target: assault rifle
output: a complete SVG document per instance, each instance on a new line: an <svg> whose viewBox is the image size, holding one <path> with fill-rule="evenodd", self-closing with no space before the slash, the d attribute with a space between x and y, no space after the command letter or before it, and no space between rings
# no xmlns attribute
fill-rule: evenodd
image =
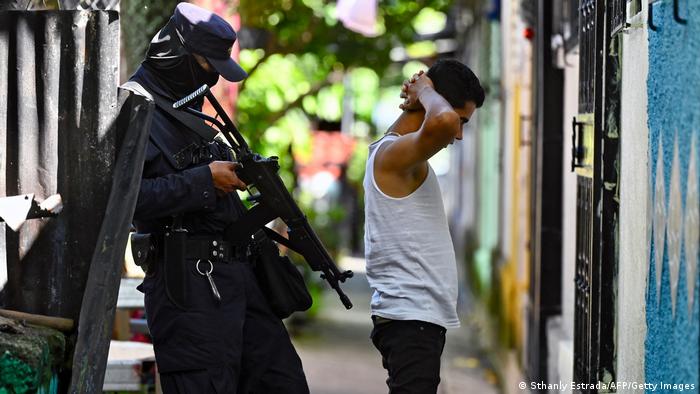
<svg viewBox="0 0 700 394"><path fill-rule="evenodd" d="M255 203L235 224L237 230L232 241L241 243L249 241L251 236L260 229L263 229L268 237L303 256L312 270L322 272L321 276L338 294L343 305L349 310L353 304L340 287L340 283L353 276L353 271L340 272L303 213L292 198L278 174L279 165L277 156L265 157L252 151L234 124L225 112L206 84L173 104L173 109L181 109L216 126L226 139L233 151L238 164L236 170L237 176L248 186L251 196L247 199ZM207 98L223 122L188 106L192 102L203 96ZM277 218L283 220L288 227L289 240L264 225Z"/></svg>

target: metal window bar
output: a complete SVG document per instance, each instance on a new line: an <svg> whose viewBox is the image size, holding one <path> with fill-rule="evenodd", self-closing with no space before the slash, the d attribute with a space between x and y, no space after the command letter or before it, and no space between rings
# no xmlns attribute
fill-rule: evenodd
<svg viewBox="0 0 700 394"><path fill-rule="evenodd" d="M592 113L594 109L595 85L595 63L596 55L595 51L596 29L595 30L596 11L595 0L580 0L579 7L579 30L580 52L579 63L580 61L579 92L579 113Z"/></svg>
<svg viewBox="0 0 700 394"><path fill-rule="evenodd" d="M610 19L610 36L613 36L623 29L626 25L626 6L627 0L609 0L608 5L608 11Z"/></svg>
<svg viewBox="0 0 700 394"><path fill-rule="evenodd" d="M592 261L593 219L593 178L579 176L577 180L577 228L578 235L576 245L575 290L575 341L574 380L578 382L589 382L592 374L591 367L591 322L592 318L590 305L591 301L590 292L592 280L592 274L591 265Z"/></svg>

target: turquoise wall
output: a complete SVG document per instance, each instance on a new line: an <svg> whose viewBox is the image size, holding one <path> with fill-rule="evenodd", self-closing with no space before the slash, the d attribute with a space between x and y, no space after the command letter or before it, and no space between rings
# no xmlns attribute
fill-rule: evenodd
<svg viewBox="0 0 700 394"><path fill-rule="evenodd" d="M700 280L697 269L689 282L687 270L690 261L698 261L697 203L699 164L697 160L700 146L700 2L696 0L679 0L681 16L689 21L684 26L673 19L673 0L663 0L653 4L653 23L659 28L649 31L648 117L649 133L650 189L653 200L650 205L652 228L650 235L649 271L646 304L647 336L645 343L645 374L647 383L693 384L695 388L684 392L698 392L700 306L698 291ZM672 281L677 283L675 309L672 294ZM689 287L694 293L693 307L689 307ZM661 266L660 286L657 277L657 259ZM694 149L694 174L689 167ZM655 392L673 392L667 388L657 388ZM674 271L674 261L679 261L678 269ZM686 254L693 251L695 256Z"/></svg>

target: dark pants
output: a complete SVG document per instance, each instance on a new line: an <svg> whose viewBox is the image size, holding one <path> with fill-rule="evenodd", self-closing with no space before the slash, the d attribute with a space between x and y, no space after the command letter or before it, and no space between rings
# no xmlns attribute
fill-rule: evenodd
<svg viewBox="0 0 700 394"><path fill-rule="evenodd" d="M148 323L153 342L164 394L200 393L205 394L308 394L309 390L300 360L280 319L275 316L258 286L250 264L241 262L215 263L212 275L221 295L221 302L215 301L207 278L197 273L194 261L189 261L185 280L187 284L187 304L183 309L174 305L167 296L162 270L157 269L144 280L142 288L145 293L145 303Z"/></svg>
<svg viewBox="0 0 700 394"><path fill-rule="evenodd" d="M445 329L437 325L421 321L406 321L393 320L389 321L375 322L371 336L373 343L382 355L382 365L388 372L387 386L389 387L389 394L429 394L436 393L440 380L440 358L444 348L445 340Z"/></svg>

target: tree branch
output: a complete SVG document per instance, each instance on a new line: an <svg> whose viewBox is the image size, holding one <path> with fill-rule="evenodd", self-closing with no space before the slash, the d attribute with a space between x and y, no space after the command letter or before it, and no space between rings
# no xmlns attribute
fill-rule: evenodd
<svg viewBox="0 0 700 394"><path fill-rule="evenodd" d="M287 105L284 109L270 114L267 120L269 125L271 126L284 116L289 110L295 108L299 107L302 103L304 98L313 95L317 93L322 89L326 87L331 86L332 82L330 79L327 79L314 86L306 93L301 95L296 99Z"/></svg>
<svg viewBox="0 0 700 394"><path fill-rule="evenodd" d="M256 70L274 53L266 50L263 56L251 69L246 71L248 75L248 77L244 79L240 85L239 90L240 92L244 89L247 82Z"/></svg>
<svg viewBox="0 0 700 394"><path fill-rule="evenodd" d="M279 44L276 36L272 35L269 43L265 49L264 47L264 55L251 69L247 71L249 77L243 80L240 86L240 91L244 88L247 81L253 74L271 55L276 54L282 55L282 56L293 53L297 53L303 50L308 43L303 40L298 40L295 45L291 45L283 46ZM310 32L314 30L319 23L319 19L314 18L308 26L307 31L314 36ZM311 41L311 36L310 38L306 41Z"/></svg>

